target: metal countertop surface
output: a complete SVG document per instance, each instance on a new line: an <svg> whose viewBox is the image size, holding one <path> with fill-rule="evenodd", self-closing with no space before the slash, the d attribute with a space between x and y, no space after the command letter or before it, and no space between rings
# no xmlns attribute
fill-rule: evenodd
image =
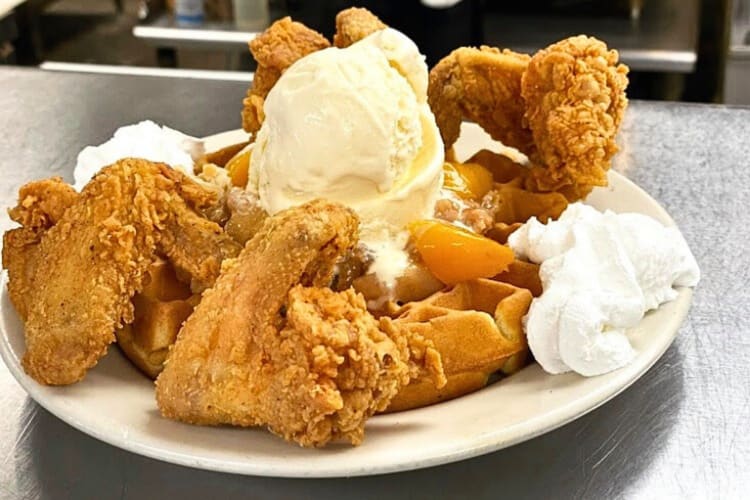
<svg viewBox="0 0 750 500"><path fill-rule="evenodd" d="M750 108L662 103L631 102L619 139L622 147L614 166L656 198L675 219L695 254L703 274L688 317L674 343L656 365L626 391L598 409L553 432L490 455L438 467L381 476L348 479L296 480L238 476L190 469L134 455L98 441L66 425L33 402L10 375L6 367L0 364L0 498L217 498L502 498L741 498L750 480L750 293L747 250L750 239ZM77 154L85 145L102 143L119 126L148 118L199 137L237 127L246 83L58 73L2 68L0 72L0 203L4 208L14 204L18 187L28 180L59 174L70 181Z"/></svg>

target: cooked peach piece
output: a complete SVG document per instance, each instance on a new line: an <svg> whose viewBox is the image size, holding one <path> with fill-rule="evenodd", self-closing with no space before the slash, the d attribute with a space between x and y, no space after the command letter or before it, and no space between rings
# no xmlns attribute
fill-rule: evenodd
<svg viewBox="0 0 750 500"><path fill-rule="evenodd" d="M226 167L233 185L239 187L246 187L248 180L248 174L251 155L251 150L246 150L236 155L226 163Z"/></svg>
<svg viewBox="0 0 750 500"><path fill-rule="evenodd" d="M462 198L469 199L479 200L493 188L493 177L492 172L483 166L477 163L446 162L443 167L444 173L444 188L453 191Z"/></svg>
<svg viewBox="0 0 750 500"><path fill-rule="evenodd" d="M473 279L491 277L506 270L515 257L510 248L485 237L456 226L433 220L425 220L413 223L409 226L413 244L426 266L438 279L447 284L454 284Z"/></svg>

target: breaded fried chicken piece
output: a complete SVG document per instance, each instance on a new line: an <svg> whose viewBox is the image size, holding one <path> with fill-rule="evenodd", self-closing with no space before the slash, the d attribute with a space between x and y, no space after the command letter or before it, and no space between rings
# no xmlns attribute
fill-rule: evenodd
<svg viewBox="0 0 750 500"><path fill-rule="evenodd" d="M77 382L105 354L108 346L115 338L114 329L133 320L132 296L142 288L144 273L158 254L181 258L174 261L187 270L199 269L194 279L205 287L211 284L218 273L222 257L237 255L236 245L197 213L198 208L212 201L213 194L166 165L135 159L126 159L104 169L78 194L72 193L57 180L46 181L46 191L51 197L31 205L41 207L33 217L23 207L31 192L45 194L39 188L45 181L22 187L21 203L10 212L21 223L47 218L50 228L36 232L36 240L25 239L34 226L26 226L6 232L2 263L8 268L12 301L24 320L26 351L22 362L26 372L40 383L57 385ZM203 226L210 230L206 235L194 240L192 230L184 227L193 228Z"/></svg>
<svg viewBox="0 0 750 500"><path fill-rule="evenodd" d="M21 318L26 319L27 301L35 299L26 292L30 289L31 271L35 269L38 252L33 251L45 232L59 221L67 209L74 203L78 196L73 187L67 184L59 177L31 182L25 185L19 190L18 205L9 210L10 218L22 226L6 232L3 237L3 267L7 269L11 278L8 284L9 295Z"/></svg>
<svg viewBox="0 0 750 500"><path fill-rule="evenodd" d="M41 230L47 229L55 224L62 216L65 211L77 199L78 194L73 187L66 183L59 177L34 181L22 186L19 192L19 204L8 211L11 219L30 229Z"/></svg>
<svg viewBox="0 0 750 500"><path fill-rule="evenodd" d="M585 192L595 186L607 185L606 173L617 150L615 138L627 104L625 89L628 83L626 66L618 63L618 51L608 50L604 43L592 37L576 36L559 42L540 51L533 56L522 79L522 95L526 105L525 117L532 131L536 150L531 160L541 165L532 174L535 189L546 191L572 186Z"/></svg>
<svg viewBox="0 0 750 500"><path fill-rule="evenodd" d="M377 31L388 28L380 19L365 8L352 7L339 12L336 17L336 32L333 38L334 47L345 48Z"/></svg>
<svg viewBox="0 0 750 500"><path fill-rule="evenodd" d="M158 249L174 267L179 278L190 285L193 293L199 293L213 285L221 270L221 263L228 258L234 257L241 251L241 246L225 233L221 226L191 210L177 211L173 214L174 220L167 231L160 231Z"/></svg>
<svg viewBox="0 0 750 500"><path fill-rule="evenodd" d="M276 434L305 446L322 446L333 439L344 438L355 444L362 440L365 420L374 413L385 408L395 393L415 375L415 358L441 376L442 370L437 352L423 342L417 350L408 345L406 337L387 320L378 322L367 311L363 298L350 291L336 293L324 287L330 284L337 261L357 244L358 218L350 209L320 199L270 217L237 258L226 263L214 287L208 290L181 330L157 382L157 403L164 417L205 425L229 424L244 426L265 425Z"/></svg>
<svg viewBox="0 0 750 500"><path fill-rule="evenodd" d="M434 114L446 148L450 148L458 138L462 120L467 119L476 122L494 139L525 152L533 145L530 131L523 126L524 104L521 94L521 78L531 58L527 55L485 46L480 48L463 47L453 51L432 68L429 75L428 102Z"/></svg>
<svg viewBox="0 0 750 500"><path fill-rule="evenodd" d="M283 72L297 60L313 52L329 47L330 43L325 37L301 23L292 21L290 17L284 17L274 23L260 35L249 43L250 51L257 62L257 66L252 83L243 102L242 121L244 130L254 134L260 127L264 119L263 104L265 98Z"/></svg>
<svg viewBox="0 0 750 500"><path fill-rule="evenodd" d="M542 192L558 191L571 202L585 197L594 186L607 185L606 173L617 150L615 139L626 105L627 67L617 63L619 54L595 38L580 36L566 39L536 53L533 57L486 47L480 49L465 47L457 49L443 59L431 70L428 98L446 147L450 148L458 137L462 119L474 120L494 139L519 150L530 159L529 168L522 173L524 187L528 190Z"/></svg>

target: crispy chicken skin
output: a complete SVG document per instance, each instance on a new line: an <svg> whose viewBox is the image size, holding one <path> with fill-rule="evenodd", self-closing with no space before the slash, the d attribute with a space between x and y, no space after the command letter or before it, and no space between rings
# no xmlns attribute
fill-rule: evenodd
<svg viewBox="0 0 750 500"><path fill-rule="evenodd" d="M531 133L523 125L524 105L521 95L521 77L530 59L529 55L484 46L480 48L464 47L456 49L434 66L429 74L428 102L434 114L446 148L450 148L458 138L462 120L468 119L476 122L494 139L523 151L528 150L532 143Z"/></svg>
<svg viewBox="0 0 750 500"><path fill-rule="evenodd" d="M213 285L221 270L221 263L227 258L234 257L241 251L241 246L225 233L222 227L216 223L190 210L180 210L173 214L174 219L168 230L160 232L158 250L174 267L181 280L189 283L194 293L199 293Z"/></svg>
<svg viewBox="0 0 750 500"><path fill-rule="evenodd" d="M59 177L34 181L22 186L19 192L19 202L17 206L9 210L10 218L26 228L32 229L40 233L58 222L67 208L71 206L77 198L78 194L73 187L66 183Z"/></svg>
<svg viewBox="0 0 750 500"><path fill-rule="evenodd" d="M576 36L558 42L534 54L522 79L522 95L526 105L525 117L533 134L535 149L531 159L542 166L534 170L532 177L535 188L542 191L557 190L566 186L589 188L606 185L606 174L617 148L615 137L624 114L627 103L625 91L628 82L626 66L617 63L619 54L614 50L608 50L604 43L592 37Z"/></svg>
<svg viewBox="0 0 750 500"><path fill-rule="evenodd" d="M536 53L533 57L488 47L476 48L465 47L457 49L443 59L431 70L428 98L446 147L450 148L457 139L463 118L475 121L494 139L523 152L530 160L530 169L523 174L526 189L542 192L558 191L571 202L585 197L594 186L606 185L606 174L617 148L615 138L626 107L627 67L618 63L618 52L608 49L604 43L592 37L578 36L560 41Z"/></svg>
<svg viewBox="0 0 750 500"><path fill-rule="evenodd" d="M94 366L114 340L114 329L133 320L132 296L142 288L145 271L158 253L173 257L175 265L195 274L191 277L198 286L210 286L218 274L223 257L236 255L238 248L215 224L205 221L196 210L212 201L213 194L166 165L135 159L124 159L104 169L78 194L65 187L59 179L33 183L22 188L19 206L10 211L14 219L24 225L5 234L2 262L9 272L11 299L23 320L27 349L22 362L27 373L41 383L56 385L69 384L81 380L89 368ZM198 226L206 230L198 238L192 239Z"/></svg>
<svg viewBox="0 0 750 500"><path fill-rule="evenodd" d="M267 426L272 432L304 446L322 446L333 439L345 439L354 444L362 442L365 419L386 407L394 395L416 375L414 360L420 360L439 377L443 372L437 352L424 342L409 344L404 334L387 319L378 321L366 310L364 299L352 291L333 292L328 287L337 261L357 244L358 218L350 209L324 201L314 201L270 217L237 258L226 262L214 287L208 290L181 330L156 383L158 406L164 416L191 423L213 425Z"/></svg>
<svg viewBox="0 0 750 500"><path fill-rule="evenodd" d="M336 30L333 40L335 46L341 48L345 48L377 31L388 28L380 19L365 8L359 8L354 7L340 11L335 18Z"/></svg>
<svg viewBox="0 0 750 500"><path fill-rule="evenodd" d="M77 199L78 193L59 177L26 183L19 191L18 205L9 210L10 218L22 226L6 232L3 238L3 267L8 269L10 279L8 285L9 295L21 318L25 320L27 307L26 300L32 298L29 293L32 272L37 266L36 262L39 255L34 249L39 243L44 233L61 219L64 213Z"/></svg>
<svg viewBox="0 0 750 500"><path fill-rule="evenodd" d="M250 51L257 62L257 66L252 83L243 102L242 121L244 130L251 133L258 132L264 119L263 106L264 101L269 92L283 72L297 60L313 52L330 46L329 41L320 34L301 23L292 21L290 17L284 17L274 23L265 31L249 43Z"/></svg>

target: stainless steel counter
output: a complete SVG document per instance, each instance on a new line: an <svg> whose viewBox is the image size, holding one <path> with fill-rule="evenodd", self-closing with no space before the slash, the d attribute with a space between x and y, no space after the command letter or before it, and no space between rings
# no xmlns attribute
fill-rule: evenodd
<svg viewBox="0 0 750 500"><path fill-rule="evenodd" d="M693 307L673 346L656 365L628 390L595 411L555 431L519 445L483 457L429 469L367 478L316 480L290 480L236 476L200 471L157 462L106 445L77 431L52 416L29 399L4 367L0 365L0 460L0 498L196 498L324 498L329 499L414 498L743 498L750 478L750 369L750 274L747 253L750 240L750 140L750 108L632 102L620 138L623 148L616 166L663 204L680 226L705 275L695 293ZM149 118L198 136L237 127L245 83L135 77L49 73L36 70L0 69L0 132L1 206L13 204L17 188L27 180L58 174L70 180L77 153L83 146L103 142L117 126Z"/></svg>

